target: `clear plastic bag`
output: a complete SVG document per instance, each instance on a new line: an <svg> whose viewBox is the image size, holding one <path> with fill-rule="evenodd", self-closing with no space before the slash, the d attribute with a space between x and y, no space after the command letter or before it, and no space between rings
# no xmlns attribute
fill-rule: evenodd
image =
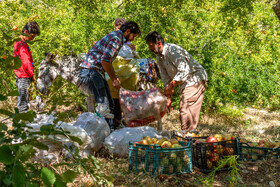
<svg viewBox="0 0 280 187"><path fill-rule="evenodd" d="M142 126L152 122L156 120L160 120L164 115L166 113L167 107L167 99L162 92L162 90L158 88L152 88L147 90L139 91L133 92L135 91L124 90L126 89L121 88L120 91L120 100L121 108L124 114L124 119L126 123L129 127Z"/></svg>

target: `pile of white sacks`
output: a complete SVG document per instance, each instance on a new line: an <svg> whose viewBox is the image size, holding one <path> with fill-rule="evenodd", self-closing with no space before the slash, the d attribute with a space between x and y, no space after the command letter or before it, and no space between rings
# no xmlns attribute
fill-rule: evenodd
<svg viewBox="0 0 280 187"><path fill-rule="evenodd" d="M81 145L74 143L66 137L61 136L50 136L47 141L45 139L41 141L49 146L49 151L42 151L37 153L43 158L47 158L53 160L57 159L57 153L63 151L67 154L63 148L54 142L57 141L65 145L73 145L80 150L81 156L86 156L89 154L93 154L99 151L103 147L107 147L110 152L114 155L120 157L128 157L129 149L129 141L140 141L144 136L148 136L158 138L162 137L163 133L170 138L170 134L165 131L160 133L159 134L155 128L148 126L129 128L127 127L117 130L110 134L110 130L109 126L104 118L100 114L85 112L78 117L77 121L67 123L59 121L55 126L55 128L60 128L66 131L70 131L70 135L77 137L82 140L83 144ZM54 125L54 121L55 117L52 115L42 114L38 114L32 123L28 123L27 126L31 127L30 131L40 131L41 126L50 124ZM49 141L53 139L56 141Z"/></svg>

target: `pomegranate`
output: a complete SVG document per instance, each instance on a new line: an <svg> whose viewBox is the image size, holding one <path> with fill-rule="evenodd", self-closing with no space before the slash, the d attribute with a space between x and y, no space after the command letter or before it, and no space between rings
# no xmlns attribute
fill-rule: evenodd
<svg viewBox="0 0 280 187"><path fill-rule="evenodd" d="M211 161L208 159L207 160L207 167L208 169L212 169L213 165Z"/></svg>
<svg viewBox="0 0 280 187"><path fill-rule="evenodd" d="M210 143L211 142L217 142L218 141L216 137L212 136L209 136L206 140L206 142Z"/></svg>
<svg viewBox="0 0 280 187"><path fill-rule="evenodd" d="M217 162L219 159L219 154L215 153L212 153L210 159L212 162Z"/></svg>

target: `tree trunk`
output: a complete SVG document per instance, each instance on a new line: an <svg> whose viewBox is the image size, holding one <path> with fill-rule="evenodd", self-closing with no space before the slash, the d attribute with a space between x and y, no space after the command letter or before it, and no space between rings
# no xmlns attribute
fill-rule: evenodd
<svg viewBox="0 0 280 187"><path fill-rule="evenodd" d="M273 9L279 20L280 20L280 4L279 0L277 0L277 2L273 5Z"/></svg>

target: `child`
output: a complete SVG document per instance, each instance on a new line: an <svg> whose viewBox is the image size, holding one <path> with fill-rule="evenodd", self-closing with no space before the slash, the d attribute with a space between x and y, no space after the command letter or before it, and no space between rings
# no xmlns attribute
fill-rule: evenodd
<svg viewBox="0 0 280 187"><path fill-rule="evenodd" d="M40 35L40 29L39 25L35 22L31 21L26 24L22 29L22 33L19 37L21 40L14 43L14 48L13 55L17 57L18 55L21 60L22 64L20 68L18 69L14 69L14 72L16 76L16 81L15 83L18 89L19 94L17 102L17 106L19 110L19 113L23 113L27 112L28 108L29 97L28 93L28 89L32 80L36 85L36 81L34 73L34 64L31 53L30 49L26 41L31 41L38 35Z"/></svg>

